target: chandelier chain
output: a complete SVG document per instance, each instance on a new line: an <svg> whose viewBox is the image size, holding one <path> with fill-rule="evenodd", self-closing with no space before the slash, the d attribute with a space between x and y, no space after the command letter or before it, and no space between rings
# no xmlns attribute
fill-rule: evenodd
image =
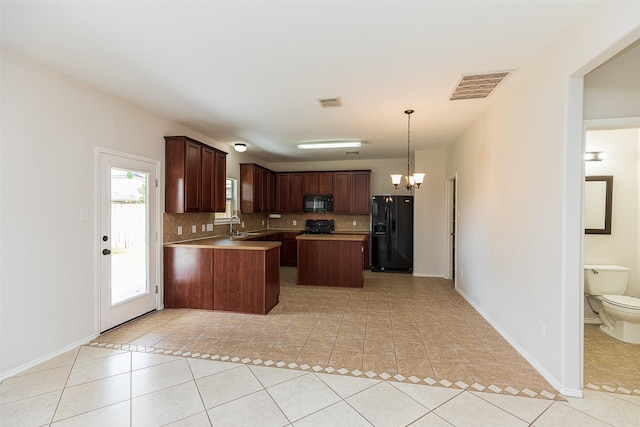
<svg viewBox="0 0 640 427"><path fill-rule="evenodd" d="M408 115L407 130L407 173L405 177L406 182L404 186L408 191L410 191L415 188L419 188L422 183L425 175L424 173L419 173L411 174L410 159L410 125L411 115L415 110L405 110L404 113ZM398 174L391 175L392 183L396 189L398 189L402 179L402 175Z"/></svg>
<svg viewBox="0 0 640 427"><path fill-rule="evenodd" d="M413 110L406 110L405 112L408 116L408 131L407 142L408 140L407 147L407 180L411 174L410 173L410 125L411 115L413 112Z"/></svg>

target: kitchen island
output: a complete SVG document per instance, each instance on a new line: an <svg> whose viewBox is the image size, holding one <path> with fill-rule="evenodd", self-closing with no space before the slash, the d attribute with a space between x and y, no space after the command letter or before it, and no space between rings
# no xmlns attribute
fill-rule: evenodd
<svg viewBox="0 0 640 427"><path fill-rule="evenodd" d="M280 290L280 241L255 241L235 240L227 238L210 238L164 245L164 304L166 308L188 308L218 310L256 314L266 314L278 303Z"/></svg>
<svg viewBox="0 0 640 427"><path fill-rule="evenodd" d="M333 286L344 287L363 287L363 271L366 236L361 234L303 234L296 237L298 248L298 258L297 285Z"/></svg>

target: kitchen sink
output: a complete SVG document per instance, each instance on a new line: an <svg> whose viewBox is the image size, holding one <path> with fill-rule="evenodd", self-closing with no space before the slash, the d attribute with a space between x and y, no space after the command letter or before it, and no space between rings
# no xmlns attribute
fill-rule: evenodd
<svg viewBox="0 0 640 427"><path fill-rule="evenodd" d="M262 233L256 232L244 232L242 233L235 234L230 238L233 240L246 238L249 237L258 236Z"/></svg>

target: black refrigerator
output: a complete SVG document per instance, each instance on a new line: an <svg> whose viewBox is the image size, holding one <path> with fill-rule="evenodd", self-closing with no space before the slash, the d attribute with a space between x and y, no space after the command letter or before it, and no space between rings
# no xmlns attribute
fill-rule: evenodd
<svg viewBox="0 0 640 427"><path fill-rule="evenodd" d="M370 258L372 271L405 272L410 274L413 270L413 234L414 212L414 199L412 195L403 196L377 195L372 197L371 213Z"/></svg>

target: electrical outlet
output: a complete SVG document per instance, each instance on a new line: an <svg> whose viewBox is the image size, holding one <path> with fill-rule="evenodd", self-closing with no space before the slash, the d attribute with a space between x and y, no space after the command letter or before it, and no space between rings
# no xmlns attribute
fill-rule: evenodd
<svg viewBox="0 0 640 427"><path fill-rule="evenodd" d="M204 231L202 232L206 231L206 225L204 224L202 224L201 229L201 231Z"/></svg>
<svg viewBox="0 0 640 427"><path fill-rule="evenodd" d="M241 226L244 230L245 227L245 223L246 222L242 221Z"/></svg>
<svg viewBox="0 0 640 427"><path fill-rule="evenodd" d="M292 222L295 227L297 224L297 220L294 219Z"/></svg>
<svg viewBox="0 0 640 427"><path fill-rule="evenodd" d="M192 233L196 233L197 231L197 227L196 225L192 225Z"/></svg>
<svg viewBox="0 0 640 427"><path fill-rule="evenodd" d="M265 221L263 219L261 222L262 227L263 226L265 225Z"/></svg>
<svg viewBox="0 0 640 427"><path fill-rule="evenodd" d="M213 224L207 224L207 231L213 231Z"/></svg>
<svg viewBox="0 0 640 427"><path fill-rule="evenodd" d="M353 220L353 226L356 226L357 225L357 221L355 220Z"/></svg>
<svg viewBox="0 0 640 427"><path fill-rule="evenodd" d="M546 336L546 328L544 323L543 322L539 322L538 325L538 333L540 337L544 339Z"/></svg>
<svg viewBox="0 0 640 427"><path fill-rule="evenodd" d="M182 226L178 226L177 229L177 233L178 235L182 235Z"/></svg>

